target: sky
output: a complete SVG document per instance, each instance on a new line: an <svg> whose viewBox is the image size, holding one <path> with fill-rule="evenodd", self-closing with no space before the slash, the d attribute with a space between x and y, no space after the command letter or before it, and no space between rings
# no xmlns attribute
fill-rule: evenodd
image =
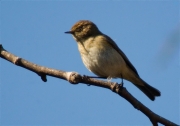
<svg viewBox="0 0 180 126"><path fill-rule="evenodd" d="M180 30L179 17L180 1L176 0L168 1L140 1L135 0L127 1L87 1L79 0L75 1L55 0L48 1L38 0L29 0L25 1L19 0L0 0L0 42L6 50L18 56L36 64L47 67L65 71L75 71L82 75L86 75L93 76L94 74L88 71L83 64L75 41L71 35L64 34L64 32L70 30L73 24L80 20L89 20L94 22L102 32L112 38L126 55L137 70L141 78L157 89L161 90L161 96L154 101L149 100L145 95L130 82L124 80L124 86L131 94L155 113L175 123L180 124L180 81L179 77L180 73L179 46L180 40L173 37L179 38L179 28ZM107 125L150 126L152 125L148 118L121 97L109 90L98 87L91 86L87 86L83 84L73 85L67 81L47 76L47 82L43 82L37 74L15 65L1 58L0 61L0 125L4 126L11 125L21 126L30 125L56 125L60 126L65 125ZM112 82L121 82L121 79L113 79Z"/></svg>

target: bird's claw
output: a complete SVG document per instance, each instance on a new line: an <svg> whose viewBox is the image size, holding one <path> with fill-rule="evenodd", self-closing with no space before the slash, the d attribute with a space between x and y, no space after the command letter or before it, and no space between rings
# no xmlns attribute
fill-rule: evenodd
<svg viewBox="0 0 180 126"><path fill-rule="evenodd" d="M121 80L122 78L120 85L119 83L119 88L123 88L124 83L123 80L123 76L121 74Z"/></svg>
<svg viewBox="0 0 180 126"><path fill-rule="evenodd" d="M85 75L84 74L82 78L86 80L87 80L91 77ZM90 86L90 84L87 84L87 86Z"/></svg>

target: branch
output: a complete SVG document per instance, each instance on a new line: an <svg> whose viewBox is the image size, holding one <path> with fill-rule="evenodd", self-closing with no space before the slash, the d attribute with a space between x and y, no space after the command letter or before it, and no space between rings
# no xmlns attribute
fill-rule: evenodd
<svg viewBox="0 0 180 126"><path fill-rule="evenodd" d="M49 68L37 65L26 60L18 57L12 54L4 49L0 43L0 57L18 66L22 67L31 71L39 75L44 82L48 81L47 80L46 77L47 75L69 81L72 84L77 84L79 83L91 85L106 88L111 90L115 93L116 93L128 101L132 106L146 115L154 126L158 126L158 123L160 123L167 126L178 126L178 125L158 115L152 111L135 98L127 91L125 87L116 83L99 80L87 77L88 76L82 76L79 74L75 72L67 72L59 70Z"/></svg>

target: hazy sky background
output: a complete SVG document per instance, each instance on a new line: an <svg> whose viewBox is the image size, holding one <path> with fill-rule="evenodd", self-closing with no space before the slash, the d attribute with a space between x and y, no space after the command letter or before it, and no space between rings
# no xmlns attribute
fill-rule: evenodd
<svg viewBox="0 0 180 126"><path fill-rule="evenodd" d="M128 91L149 108L156 113L165 118L180 125L180 96L180 81L179 77L180 73L179 56L179 42L175 41L175 46L171 46L171 41L168 41L180 27L179 22L179 16L180 3L178 0L166 1L84 1L80 0L76 1L39 1L35 0L31 1L10 1L0 0L0 42L6 50L18 56L36 64L64 71L75 71L83 75L95 75L86 69L81 60L76 43L71 36L63 33L69 30L73 24L82 19L92 20L102 32L110 36L125 53L137 70L140 76L147 82L161 91L162 96L158 98L153 102L148 99L142 92L126 80L124 85ZM146 116L137 110L125 100L109 90L97 87L82 85L83 84L73 85L66 81L51 77L47 77L48 81L44 83L37 74L31 72L23 68L14 65L4 59L0 59L0 107L1 113L0 120L0 124L5 126L8 125L136 125L151 126L152 124ZM120 79L114 79L111 81L120 82ZM167 50L174 50L172 54ZM162 48L166 49L161 52Z"/></svg>

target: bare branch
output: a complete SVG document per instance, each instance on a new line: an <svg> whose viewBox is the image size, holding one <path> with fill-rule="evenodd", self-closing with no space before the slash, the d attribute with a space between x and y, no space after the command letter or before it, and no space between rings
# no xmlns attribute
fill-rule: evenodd
<svg viewBox="0 0 180 126"><path fill-rule="evenodd" d="M125 99L131 104L138 110L145 114L149 119L152 122L153 126L158 126L158 123L160 123L167 126L178 126L178 125L160 116L153 112L148 108L131 95L126 89L125 87L116 83L99 80L87 77L88 76L82 76L76 72L67 72L59 70L49 68L38 65L30 62L24 59L18 57L3 49L2 45L0 43L0 57L19 66L29 70L38 74L45 83L47 81L46 77L47 75L69 81L70 83L75 84L81 83L105 88L109 89L116 93Z"/></svg>

